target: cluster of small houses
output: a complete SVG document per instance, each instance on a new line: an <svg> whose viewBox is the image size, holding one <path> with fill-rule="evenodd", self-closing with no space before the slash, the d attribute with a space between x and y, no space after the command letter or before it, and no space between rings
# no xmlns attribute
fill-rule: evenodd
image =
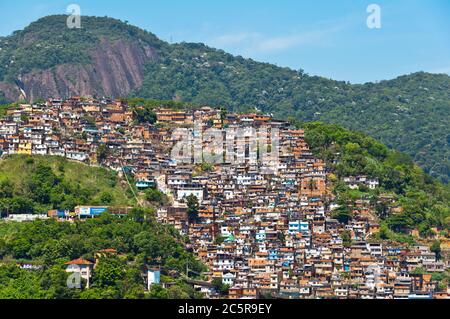
<svg viewBox="0 0 450 319"><path fill-rule="evenodd" d="M381 229L368 200L362 199L356 202L354 217L347 226L332 218L332 210L337 207L327 182L329 171L323 161L314 157L305 140L304 131L291 126L289 122L274 120L270 115L252 114L224 114L219 110L209 107L187 110L159 108L155 110L157 123L138 123L132 110L123 101L84 99L75 97L67 100L49 100L43 104L21 106L8 112L6 117L0 121L0 151L4 154L25 154L56 155L92 164L98 164L98 149L101 144L108 146L108 155L101 163L114 170L133 174L138 190L156 186L170 198L170 203L158 209L157 216L160 222L170 224L190 238L189 250L208 266L207 281L189 281L209 298L220 297L210 282L217 277L229 286L228 295L229 299L270 297L283 298L376 298L383 299L432 298L448 298L448 291L439 289L439 282L432 280L432 273L445 273L449 263L437 260L427 246L407 247L377 242L370 237ZM205 169L197 162L176 160L169 154L174 145L187 138L195 143L191 147L203 148L214 154L224 154L224 161ZM224 136L234 129L242 132L226 139L228 144L194 139L209 128L219 130ZM378 181L364 176L350 176L342 180L352 189L364 186L373 189L378 187ZM193 221L189 218L186 198L193 194L199 201L198 217ZM274 149L261 156L255 156L252 145L269 144ZM95 216L102 208L79 207L76 216L81 217L80 211L84 211L86 216ZM149 270L147 285L159 283L159 272ZM346 246L341 237L342 231L348 231L353 242ZM53 211L48 217L67 219L68 213ZM264 134L251 134L263 128ZM275 130L278 134L275 145L273 139ZM413 272L419 266L424 272Z"/></svg>

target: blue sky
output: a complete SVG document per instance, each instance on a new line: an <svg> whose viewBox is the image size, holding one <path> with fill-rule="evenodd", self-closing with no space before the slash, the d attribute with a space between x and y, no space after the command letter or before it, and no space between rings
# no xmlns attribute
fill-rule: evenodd
<svg viewBox="0 0 450 319"><path fill-rule="evenodd" d="M59 1L55 0L25 0L5 1L0 1L0 35L5 36L18 29L22 29L31 22L45 15L66 13L67 5L74 3L79 4L83 15L109 16L121 19L150 31L166 41L181 42L203 42L211 46L223 49L234 54L297 69L301 68L311 74L358 83L388 79L404 74L419 71L439 73L450 73L450 0L313 0L308 1L296 0L131 0L124 1L86 0ZM368 5L374 3L380 5L382 29L369 29L366 24Z"/></svg>

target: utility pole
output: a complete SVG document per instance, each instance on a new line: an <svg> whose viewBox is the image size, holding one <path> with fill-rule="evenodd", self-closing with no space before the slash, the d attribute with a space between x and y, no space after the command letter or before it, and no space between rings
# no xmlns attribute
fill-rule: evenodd
<svg viewBox="0 0 450 319"><path fill-rule="evenodd" d="M91 276L90 271L90 267L88 264L87 271L87 289L91 288L90 287L90 274Z"/></svg>

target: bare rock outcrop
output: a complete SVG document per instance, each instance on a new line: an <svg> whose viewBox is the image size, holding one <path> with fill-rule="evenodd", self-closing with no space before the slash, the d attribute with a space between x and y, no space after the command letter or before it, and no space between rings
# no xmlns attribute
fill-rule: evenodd
<svg viewBox="0 0 450 319"><path fill-rule="evenodd" d="M146 44L121 39L114 42L108 39L102 38L99 45L89 52L91 59L91 64L62 64L50 69L34 71L26 74L22 74L18 78L26 94L28 100L32 101L38 98L56 97L61 98L78 95L83 96L99 96L118 97L125 96L142 85L145 63L157 57L156 50ZM4 92L7 98L11 100L19 100L20 90L10 83L0 82L0 90Z"/></svg>

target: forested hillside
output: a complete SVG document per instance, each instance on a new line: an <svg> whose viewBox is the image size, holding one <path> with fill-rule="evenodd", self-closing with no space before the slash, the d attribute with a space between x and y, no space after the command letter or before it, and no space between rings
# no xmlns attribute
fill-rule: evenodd
<svg viewBox="0 0 450 319"><path fill-rule="evenodd" d="M148 32L111 18L82 17L83 29L69 29L65 27L66 15L45 17L8 37L0 38L0 103L21 98L19 86L29 99L83 95L123 97L130 95L155 99L173 99L192 103L226 107L231 110L240 111L256 108L283 118L292 117L305 121L318 120L365 132L391 147L407 153L423 168L432 175L447 183L450 179L450 163L448 158L450 145L450 76L431 74L421 72L378 83L355 85L306 74L303 70L293 70L234 56L201 44L182 43L170 45Z"/></svg>
<svg viewBox="0 0 450 319"><path fill-rule="evenodd" d="M408 155L397 151L393 151L374 139L363 134L347 130L339 126L313 122L298 125L305 129L307 141L314 153L319 157L325 160L334 173L330 179L333 185L333 191L341 208L337 212L337 218L343 220L352 219L352 210L356 205L356 201L363 199L369 200L382 224L381 236L386 239L411 241L413 239L400 235L412 229L417 229L421 237L425 238L437 235L432 229L436 227L450 232L450 188L423 172L412 160ZM359 188L359 190L350 190L343 182L343 177L362 175L378 179L380 183L380 187L374 190L367 188Z"/></svg>
<svg viewBox="0 0 450 319"><path fill-rule="evenodd" d="M174 279L173 276L184 271L187 263L191 269L200 272L206 268L198 262L193 255L184 249L183 239L174 229L156 222L151 212L135 209L126 219L105 214L97 218L73 223L64 223L52 220L23 223L0 222L0 299L10 298L15 299L124 299L161 298L200 298L201 296L181 280ZM93 273L91 289L86 290L67 288L66 262L81 257L90 260L94 260L96 253L105 249L114 249L118 253L100 257ZM146 270L147 265L160 266L162 271L161 281L172 283L171 288L165 289L155 284L149 292L144 292L145 283L142 275ZM31 271L17 267L18 263L35 265L39 270Z"/></svg>
<svg viewBox="0 0 450 319"><path fill-rule="evenodd" d="M200 44L180 44L172 47L170 56L161 58L161 63L148 63L142 88L135 92L136 96L161 99L174 99L200 104L225 106L234 111L246 111L250 108L255 108L263 112L269 112L280 118L293 118L304 121L318 120L330 123L335 123L351 129L364 132L378 139L389 146L408 154L429 173L446 183L450 180L450 162L448 157L450 150L450 78L446 75L437 75L425 73L418 73L375 84L355 85L307 75L302 71L295 71L232 56L222 51L211 49Z"/></svg>
<svg viewBox="0 0 450 319"><path fill-rule="evenodd" d="M179 277L187 265L194 271L200 273L204 268L185 247L185 239L174 228L157 222L153 208L149 206L144 209L132 208L127 217L118 217L106 213L96 218L71 222L60 222L53 219L19 223L5 220L0 220L0 299L8 298L19 299L54 299L79 298L88 299L129 298L182 298L201 297ZM77 205L137 206L130 191L116 173L105 168L91 167L81 163L70 161L60 157L15 155L6 157L0 161L0 213L4 218L6 214L46 214L48 209L71 210ZM67 282L66 262L80 257L97 263L89 290L68 289ZM155 284L150 292L144 292L145 283L143 276L148 265L161 267L163 283L171 283L171 287L167 289ZM96 253L104 249L115 250L118 254L112 254L96 260ZM16 267L23 264L36 266L36 271Z"/></svg>
<svg viewBox="0 0 450 319"><path fill-rule="evenodd" d="M14 155L0 160L0 213L45 213L51 209L71 210L78 205L132 205L134 200L132 194L127 188L125 182L120 180L115 172L103 168L91 167L81 163L70 161L61 157Z"/></svg>

